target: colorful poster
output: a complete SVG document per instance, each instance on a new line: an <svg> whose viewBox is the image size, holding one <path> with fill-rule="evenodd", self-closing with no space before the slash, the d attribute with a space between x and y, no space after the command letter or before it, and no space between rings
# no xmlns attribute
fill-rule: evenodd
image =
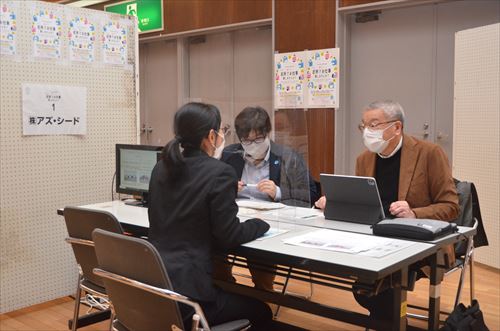
<svg viewBox="0 0 500 331"><path fill-rule="evenodd" d="M16 55L17 51L16 45L17 23L17 18L19 11L19 2L6 2L2 1L0 4L0 55Z"/></svg>
<svg viewBox="0 0 500 331"><path fill-rule="evenodd" d="M103 50L103 62L107 64L121 65L125 65L127 62L127 34L128 26L122 22L112 20L114 21L108 21L104 24L102 30L103 34L102 38Z"/></svg>
<svg viewBox="0 0 500 331"><path fill-rule="evenodd" d="M65 134L82 135L86 134L86 115L87 87L76 87L41 84L22 84L22 107L23 135L44 135Z"/></svg>
<svg viewBox="0 0 500 331"><path fill-rule="evenodd" d="M32 12L32 30L33 52L34 57L38 58L59 59L61 58L61 39L62 15L60 11L52 9L40 9L35 6Z"/></svg>
<svg viewBox="0 0 500 331"><path fill-rule="evenodd" d="M73 16L68 21L68 39L69 57L70 61L86 62L91 63L95 61L95 42L96 26L88 17L78 16Z"/></svg>
<svg viewBox="0 0 500 331"><path fill-rule="evenodd" d="M288 108L304 108L304 83L305 73L304 56L303 52L296 52L294 53L288 53L276 54L274 58L275 66L275 109Z"/></svg>
<svg viewBox="0 0 500 331"><path fill-rule="evenodd" d="M316 50L307 52L307 72L306 76L307 90L307 108L338 108L339 106L338 98L339 92L338 88L339 76L339 48L328 49Z"/></svg>

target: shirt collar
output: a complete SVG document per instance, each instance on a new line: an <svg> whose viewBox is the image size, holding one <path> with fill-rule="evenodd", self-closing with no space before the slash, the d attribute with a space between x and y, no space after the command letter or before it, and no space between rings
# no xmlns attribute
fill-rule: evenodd
<svg viewBox="0 0 500 331"><path fill-rule="evenodd" d="M393 156L399 151L402 146L403 141L403 137L401 134L401 138L398 144L394 150L388 155L383 155L379 153L378 152L378 156L384 159L385 159L389 158Z"/></svg>

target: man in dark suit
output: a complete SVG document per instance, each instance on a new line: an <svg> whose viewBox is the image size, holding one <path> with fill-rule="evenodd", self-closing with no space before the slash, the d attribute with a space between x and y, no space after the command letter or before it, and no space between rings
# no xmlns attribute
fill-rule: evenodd
<svg viewBox="0 0 500 331"><path fill-rule="evenodd" d="M260 107L248 107L239 113L235 120L235 127L240 143L231 145L224 149L221 160L232 166L235 170L239 179L238 186L238 197L251 198L270 201L279 201L285 204L295 206L308 207L319 198L315 183L308 170L303 158L296 152L290 148L277 144L270 140L269 136L271 129L270 119L266 111Z"/></svg>
<svg viewBox="0 0 500 331"><path fill-rule="evenodd" d="M247 107L238 114L235 120L235 131L241 143L230 145L224 149L221 160L234 168L239 179L238 186L238 197L280 202L293 206L310 207L319 197L315 183L308 170L303 158L296 152L290 148L276 144L269 138L271 127L270 119L266 111L260 107ZM273 291L274 272L265 272L253 267L251 261L249 263L253 281L256 287Z"/></svg>

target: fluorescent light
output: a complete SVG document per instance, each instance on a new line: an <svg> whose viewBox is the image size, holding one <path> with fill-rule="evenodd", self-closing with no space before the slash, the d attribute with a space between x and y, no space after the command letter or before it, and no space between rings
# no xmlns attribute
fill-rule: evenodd
<svg viewBox="0 0 500 331"><path fill-rule="evenodd" d="M67 6L78 7L86 7L101 3L108 1L106 0L81 0L72 2L66 4Z"/></svg>

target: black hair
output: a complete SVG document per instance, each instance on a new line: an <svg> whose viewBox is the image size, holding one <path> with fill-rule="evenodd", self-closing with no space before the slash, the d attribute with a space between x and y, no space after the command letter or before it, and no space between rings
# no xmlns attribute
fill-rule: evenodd
<svg viewBox="0 0 500 331"><path fill-rule="evenodd" d="M184 163L184 157L180 147L185 151L190 150L199 150L203 139L208 136L211 130L218 131L221 124L221 118L219 110L215 105L192 102L184 105L175 113L174 122L174 129L175 137L167 143L162 152L162 158L167 170L167 176L170 180L174 180L178 178L182 175Z"/></svg>
<svg viewBox="0 0 500 331"><path fill-rule="evenodd" d="M237 135L239 139L247 138L252 130L257 134L267 135L271 130L271 124L269 116L266 110L259 106L254 107L246 107L239 113L235 119L235 128Z"/></svg>

